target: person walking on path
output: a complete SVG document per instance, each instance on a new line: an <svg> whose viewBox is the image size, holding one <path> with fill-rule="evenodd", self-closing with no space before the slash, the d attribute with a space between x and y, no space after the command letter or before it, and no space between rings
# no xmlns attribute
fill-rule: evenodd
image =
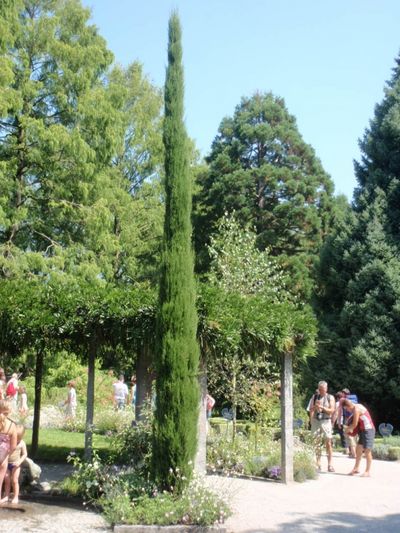
<svg viewBox="0 0 400 533"><path fill-rule="evenodd" d="M328 393L328 386L326 381L320 381L318 384L318 392L313 396L310 407L311 431L315 439L317 447L316 452L317 466L319 471L321 468L321 445L325 442L326 449L328 460L328 472L333 472L335 471L332 465L332 417L336 408L334 397Z"/></svg>
<svg viewBox="0 0 400 533"><path fill-rule="evenodd" d="M4 503L8 501L7 497L1 499L2 488L3 482L7 471L9 454L13 452L17 444L17 432L15 423L8 419L12 409L11 404L8 400L0 400L0 503Z"/></svg>
<svg viewBox="0 0 400 533"><path fill-rule="evenodd" d="M124 377L121 373L118 380L113 385L114 407L119 410L124 410L129 394L128 388L124 381Z"/></svg>
<svg viewBox="0 0 400 533"><path fill-rule="evenodd" d="M28 414L29 410L28 409L28 403L26 389L24 386L20 386L19 389L19 394L20 400L19 411L20 415L24 417Z"/></svg>
<svg viewBox="0 0 400 533"><path fill-rule="evenodd" d="M65 400L64 405L66 406L65 413L67 420L71 420L75 419L76 413L77 402L77 398L75 386L75 382L72 380L67 383L68 391L67 399Z"/></svg>
<svg viewBox="0 0 400 533"><path fill-rule="evenodd" d="M360 473L359 469L363 453L365 454L366 462L366 469L362 476L363 477L369 477L372 464L372 452L375 434L375 427L370 414L367 408L361 404L356 404L346 398L342 402L344 408L352 413L352 418L347 422L351 422L344 430L351 435L358 431L359 438L356 450L356 457L355 464L349 475L355 475Z"/></svg>

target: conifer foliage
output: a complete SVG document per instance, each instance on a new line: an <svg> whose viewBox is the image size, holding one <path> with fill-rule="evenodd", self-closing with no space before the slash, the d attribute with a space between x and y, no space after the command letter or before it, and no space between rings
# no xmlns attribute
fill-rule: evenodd
<svg viewBox="0 0 400 533"><path fill-rule="evenodd" d="M262 250L269 249L271 255L280 257L281 263L290 272L295 290L309 295L311 284L308 278L317 252L329 229L333 187L332 181L324 170L312 147L303 140L298 129L295 117L289 114L283 99L270 93L256 93L250 98L243 98L235 110L234 115L223 119L207 160L210 168L198 178L199 189L195 204L195 231L199 268L207 268L207 259L204 255L204 246L218 227L218 220L226 213L235 211L237 220L244 226L248 223L256 229L258 247Z"/></svg>
<svg viewBox="0 0 400 533"><path fill-rule="evenodd" d="M321 259L321 272L325 288L319 301L322 305L321 324L321 350L314 364L325 372L324 377L330 379L332 386L342 387L347 386L356 392L362 403L367 403L376 417L376 422L395 421L400 407L400 352L399 313L400 287L400 233L399 226L400 172L399 141L400 137L400 58L398 58L392 79L387 83L384 100L375 108L375 114L360 144L362 159L356 166L356 173L359 185L355 195L353 210L336 228L331 238L326 242Z"/></svg>
<svg viewBox="0 0 400 533"><path fill-rule="evenodd" d="M199 396L197 377L199 353L196 337L197 317L195 306L195 289L193 269L193 255L191 245L191 205L192 193L188 162L188 140L183 120L183 102L184 92L180 22L177 13L172 13L169 23L168 63L165 87L165 117L163 138L165 150L165 198L166 206L164 230L164 245L160 287L159 315L157 336L158 348L156 359L157 382L156 391L156 411L154 427L153 466L153 476L159 486L168 489L172 486L179 492L190 477L197 444L197 427Z"/></svg>

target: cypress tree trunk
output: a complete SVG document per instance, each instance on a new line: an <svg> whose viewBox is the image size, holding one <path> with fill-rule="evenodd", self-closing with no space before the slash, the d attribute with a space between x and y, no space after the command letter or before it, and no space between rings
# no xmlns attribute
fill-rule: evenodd
<svg viewBox="0 0 400 533"><path fill-rule="evenodd" d="M195 287L193 269L193 255L191 245L191 213L192 193L188 162L188 142L183 120L183 99L184 93L180 23L177 14L172 13L169 23L168 63L165 88L165 114L164 127L166 208L164 228L164 245L160 287L159 314L157 328L156 368L157 372L156 394L157 392L153 450L153 477L160 488L175 487L176 492L180 492L191 477L197 444L197 425L199 402L198 371L199 350L196 337L197 319L195 304Z"/></svg>
<svg viewBox="0 0 400 533"><path fill-rule="evenodd" d="M141 421L144 419L143 406L151 399L152 389L153 374L150 369L153 357L151 343L146 339L144 339L141 344L138 351L136 366L136 374L137 384L136 393L135 416L136 421Z"/></svg>

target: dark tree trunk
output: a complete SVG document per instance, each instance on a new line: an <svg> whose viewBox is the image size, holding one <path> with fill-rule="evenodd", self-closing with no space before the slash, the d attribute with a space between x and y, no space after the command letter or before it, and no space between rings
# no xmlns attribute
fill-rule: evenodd
<svg viewBox="0 0 400 533"><path fill-rule="evenodd" d="M34 415L33 421L32 434L32 441L30 453L30 458L35 459L37 454L39 441L40 414L41 404L42 377L43 375L43 363L44 355L43 350L39 350L36 355L35 383Z"/></svg>
<svg viewBox="0 0 400 533"><path fill-rule="evenodd" d="M154 376L152 371L153 355L151 346L145 339L141 345L138 354L136 366L136 393L135 416L136 420L139 421L143 419L143 408L146 402L151 400L152 390L152 383Z"/></svg>
<svg viewBox="0 0 400 533"><path fill-rule="evenodd" d="M94 415L94 394L95 372L95 364L97 349L97 339L93 338L89 345L88 364L88 372L87 395L86 425L85 430L85 444L84 457L86 461L90 461L92 456L93 421Z"/></svg>

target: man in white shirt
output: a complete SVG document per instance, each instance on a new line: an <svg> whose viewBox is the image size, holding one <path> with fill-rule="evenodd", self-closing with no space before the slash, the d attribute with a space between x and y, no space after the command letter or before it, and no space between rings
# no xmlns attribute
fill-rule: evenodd
<svg viewBox="0 0 400 533"><path fill-rule="evenodd" d="M120 375L118 380L113 385L113 389L114 407L120 410L124 409L127 402L128 397L129 393L127 385L124 382L124 376Z"/></svg>

